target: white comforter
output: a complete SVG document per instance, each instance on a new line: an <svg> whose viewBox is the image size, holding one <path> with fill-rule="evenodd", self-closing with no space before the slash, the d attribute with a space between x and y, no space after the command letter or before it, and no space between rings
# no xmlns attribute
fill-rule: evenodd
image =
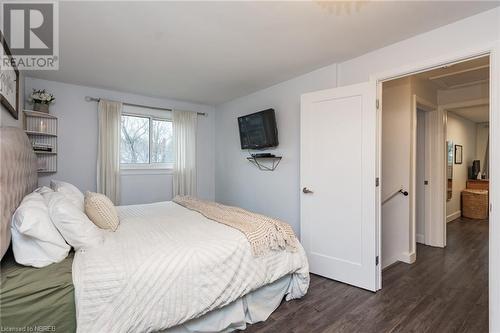
<svg viewBox="0 0 500 333"><path fill-rule="evenodd" d="M107 232L104 244L96 248L84 250L76 253L73 264L73 270L77 315L77 332L152 332L172 327L226 305L242 296L287 274L294 274L287 294L287 300L302 297L307 291L309 283L308 263L303 249L300 245L297 252L275 252L257 258L253 257L249 243L240 231L207 219L200 214L170 202L162 202L153 204L119 207L120 225L116 232Z"/></svg>

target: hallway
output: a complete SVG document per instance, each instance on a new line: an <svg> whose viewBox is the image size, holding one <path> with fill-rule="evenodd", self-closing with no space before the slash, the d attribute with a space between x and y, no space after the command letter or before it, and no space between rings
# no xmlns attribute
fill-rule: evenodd
<svg viewBox="0 0 500 333"><path fill-rule="evenodd" d="M446 249L435 248L418 244L416 263L412 265L397 263L383 272L383 289L376 294L317 276L312 274L309 293L301 300L285 302L276 310L266 322L248 326L247 332L411 332L488 332L488 222L459 218L447 224L447 239L448 245Z"/></svg>

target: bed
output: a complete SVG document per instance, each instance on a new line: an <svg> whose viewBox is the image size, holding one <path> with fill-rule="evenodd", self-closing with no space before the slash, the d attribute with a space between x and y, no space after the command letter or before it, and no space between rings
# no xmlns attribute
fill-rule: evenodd
<svg viewBox="0 0 500 333"><path fill-rule="evenodd" d="M72 280L72 265L74 253L72 253L60 263L56 263L40 269L20 265L15 262L11 249L9 250L2 259L0 268L1 272L0 303L0 323L3 330L20 328L20 331L35 331L35 327L44 327L57 332L76 332L76 325L74 291Z"/></svg>
<svg viewBox="0 0 500 333"><path fill-rule="evenodd" d="M161 202L152 204L118 207L120 226L116 232L107 232L101 246L78 251L59 263L37 269L14 264L7 253L2 260L2 284L0 290L0 320L2 327L45 326L56 332L163 332L173 333L190 332L227 332L245 328L246 324L266 320L285 298L289 300L302 297L307 291L309 283L307 259L299 243L295 251L275 251L255 257L248 241L240 231L206 218L199 213L172 202ZM36 187L36 168L30 144L21 129L1 128L2 170L1 183L2 208L6 213L2 218L2 252L6 251L10 217L23 197ZM53 305L43 307L44 302Z"/></svg>

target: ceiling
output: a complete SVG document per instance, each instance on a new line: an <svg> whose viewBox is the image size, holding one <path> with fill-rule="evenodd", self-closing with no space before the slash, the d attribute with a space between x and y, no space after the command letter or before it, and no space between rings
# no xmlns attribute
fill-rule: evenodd
<svg viewBox="0 0 500 333"><path fill-rule="evenodd" d="M324 66L351 58L497 6L500 2L480 1L426 1L404 2L369 1L324 2L311 1L291 2L242 1L234 2L115 2L60 2L60 71L27 72L27 76L161 97L172 98L215 105L242 96Z"/></svg>
<svg viewBox="0 0 500 333"><path fill-rule="evenodd" d="M464 91L456 88L472 87L483 84L488 84L489 80L489 73L490 69L488 56L465 61L428 71L415 75L417 78L427 80L435 84L436 89L441 90L447 90ZM477 123L489 122L489 104L480 102L482 103L465 107L446 109L450 112Z"/></svg>
<svg viewBox="0 0 500 333"><path fill-rule="evenodd" d="M486 83L489 79L489 57L483 57L454 64L418 74L416 77L423 79L429 80L435 84L440 89L453 89L478 84Z"/></svg>
<svg viewBox="0 0 500 333"><path fill-rule="evenodd" d="M482 123L489 122L489 107L488 103L483 105L477 105L469 107L465 107L446 110L467 119L472 121L476 123Z"/></svg>

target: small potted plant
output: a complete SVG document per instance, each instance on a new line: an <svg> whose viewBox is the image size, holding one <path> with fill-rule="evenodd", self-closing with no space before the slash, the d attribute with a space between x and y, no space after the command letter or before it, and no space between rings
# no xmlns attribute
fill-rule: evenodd
<svg viewBox="0 0 500 333"><path fill-rule="evenodd" d="M33 91L28 99L28 100L32 105L33 103L33 110L36 111L47 113L49 113L49 105L55 101L55 97L51 94L46 92L45 89L39 90L33 89Z"/></svg>

